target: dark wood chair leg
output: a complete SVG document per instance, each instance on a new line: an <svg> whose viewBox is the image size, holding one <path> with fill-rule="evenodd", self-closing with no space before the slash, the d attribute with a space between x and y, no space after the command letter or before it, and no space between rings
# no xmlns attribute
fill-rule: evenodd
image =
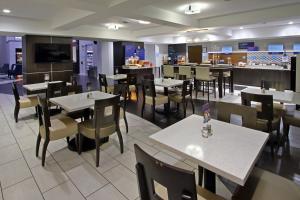
<svg viewBox="0 0 300 200"><path fill-rule="evenodd" d="M117 128L117 133L120 145L120 151L122 155L124 151L124 147L122 135L119 128Z"/></svg>
<svg viewBox="0 0 300 200"><path fill-rule="evenodd" d="M98 136L95 138L96 146L96 167L99 167L100 153L100 140Z"/></svg>
<svg viewBox="0 0 300 200"><path fill-rule="evenodd" d="M183 106L184 115L184 119L186 116L186 109L187 105L186 102L182 102Z"/></svg>
<svg viewBox="0 0 300 200"><path fill-rule="evenodd" d="M214 98L216 98L216 81L214 79L213 83L214 91Z"/></svg>
<svg viewBox="0 0 300 200"><path fill-rule="evenodd" d="M156 106L152 105L152 116L154 122L155 120L155 107Z"/></svg>
<svg viewBox="0 0 300 200"><path fill-rule="evenodd" d="M142 107L141 116L143 117L145 106L145 99L142 105Z"/></svg>
<svg viewBox="0 0 300 200"><path fill-rule="evenodd" d="M177 103L177 112L179 112L180 105L181 104Z"/></svg>
<svg viewBox="0 0 300 200"><path fill-rule="evenodd" d="M128 123L125 111L124 112L124 118L126 129L126 133L128 133Z"/></svg>
<svg viewBox="0 0 300 200"><path fill-rule="evenodd" d="M14 115L15 121L17 124L18 120L18 116L20 108L20 106L18 105L15 106Z"/></svg>
<svg viewBox="0 0 300 200"><path fill-rule="evenodd" d="M67 142L68 146L70 142L70 137L66 137Z"/></svg>
<svg viewBox="0 0 300 200"><path fill-rule="evenodd" d="M198 185L201 186L202 186L203 180L203 171L204 171L203 167L202 167L198 165Z"/></svg>
<svg viewBox="0 0 300 200"><path fill-rule="evenodd" d="M42 166L45 166L45 162L47 149L49 142L50 142L49 139L46 139L44 142L42 154Z"/></svg>
<svg viewBox="0 0 300 200"><path fill-rule="evenodd" d="M80 155L82 151L82 137L81 133L79 133L77 134L78 144L78 154Z"/></svg>
<svg viewBox="0 0 300 200"><path fill-rule="evenodd" d="M209 103L210 90L210 86L209 88L210 82L208 80L207 84L208 90L207 88L208 92L208 101Z"/></svg>
<svg viewBox="0 0 300 200"><path fill-rule="evenodd" d="M195 113L195 109L194 104L192 99L190 100L191 102L193 114Z"/></svg>
<svg viewBox="0 0 300 200"><path fill-rule="evenodd" d="M205 93L205 82L204 81L200 83L203 84L203 89L202 87L203 91L202 94L203 92L203 97Z"/></svg>
<svg viewBox="0 0 300 200"><path fill-rule="evenodd" d="M226 79L227 78L223 77L223 91L224 89L223 93L225 97L226 84Z"/></svg>
<svg viewBox="0 0 300 200"><path fill-rule="evenodd" d="M36 148L36 157L40 156L39 155L39 150L41 139L41 137L39 133L37 137Z"/></svg>

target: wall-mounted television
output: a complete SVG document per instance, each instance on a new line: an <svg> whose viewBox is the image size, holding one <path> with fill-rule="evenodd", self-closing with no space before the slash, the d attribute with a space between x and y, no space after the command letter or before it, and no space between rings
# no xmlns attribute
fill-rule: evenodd
<svg viewBox="0 0 300 200"><path fill-rule="evenodd" d="M228 54L233 52L233 47L231 46L223 46L222 49L222 53Z"/></svg>
<svg viewBox="0 0 300 200"><path fill-rule="evenodd" d="M300 52L300 43L295 43L293 46L293 51L296 52Z"/></svg>
<svg viewBox="0 0 300 200"><path fill-rule="evenodd" d="M253 42L240 42L239 44L238 42L239 49L245 49L248 50L246 49L251 48L255 46L255 43Z"/></svg>
<svg viewBox="0 0 300 200"><path fill-rule="evenodd" d="M38 63L48 63L55 62L53 63L66 62L71 62L72 51L71 48L71 44L53 44L43 43L39 43L35 45L35 62Z"/></svg>
<svg viewBox="0 0 300 200"><path fill-rule="evenodd" d="M284 50L284 45L282 44L269 44L268 47L268 51L271 52L283 52Z"/></svg>

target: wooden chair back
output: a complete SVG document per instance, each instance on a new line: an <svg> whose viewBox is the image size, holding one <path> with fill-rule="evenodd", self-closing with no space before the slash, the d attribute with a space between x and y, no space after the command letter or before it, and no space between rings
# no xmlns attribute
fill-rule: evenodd
<svg viewBox="0 0 300 200"><path fill-rule="evenodd" d="M144 76L144 80L154 80L154 74L147 74L145 75Z"/></svg>
<svg viewBox="0 0 300 200"><path fill-rule="evenodd" d="M241 116L242 118L242 126L245 127L255 129L256 127L256 123L257 113L256 109L248 106L241 105L223 102L218 102L217 105L217 118L218 120L230 123L231 116L232 114Z"/></svg>
<svg viewBox="0 0 300 200"><path fill-rule="evenodd" d="M143 93L144 99L145 97L146 96L150 96L154 98L156 97L155 85L153 80L143 80L142 84L143 88L142 86Z"/></svg>
<svg viewBox="0 0 300 200"><path fill-rule="evenodd" d="M134 146L137 163L136 166L139 188L140 195L141 199L146 200L161 200L164 198L158 195L155 189L156 182L158 183L167 189L167 195L169 200L182 200L186 199L193 200L197 200L197 196L195 180L195 176L194 172L189 171L175 167L160 161L149 155L145 152L136 144Z"/></svg>
<svg viewBox="0 0 300 200"><path fill-rule="evenodd" d="M101 136L99 130L100 132L100 128L102 128L106 126L107 124L111 124L115 123L116 127L117 127L119 123L120 105L120 97L119 95L106 99L95 100L94 111L94 118L93 125L96 131L96 134Z"/></svg>
<svg viewBox="0 0 300 200"><path fill-rule="evenodd" d="M49 107L48 109L47 99L39 95L38 98L38 113L39 125L40 127L43 126L45 130L46 136L46 138L50 139L50 134L49 127L51 127L50 116Z"/></svg>
<svg viewBox="0 0 300 200"><path fill-rule="evenodd" d="M130 85L137 85L137 74L127 74L127 84Z"/></svg>
<svg viewBox="0 0 300 200"><path fill-rule="evenodd" d="M261 110L258 110L257 113L257 118L267 120L271 123L274 118L273 107L273 96L271 95L260 94L256 94L241 92L242 105L249 106L251 106L251 102L256 102L261 103Z"/></svg>
<svg viewBox="0 0 300 200"><path fill-rule="evenodd" d="M99 74L99 79L100 91L103 92L107 93L107 88L108 84L107 81L106 74ZM104 88L105 91L103 91Z"/></svg>
<svg viewBox="0 0 300 200"><path fill-rule="evenodd" d="M47 89L46 96L48 100L51 98L62 96L66 96L67 94L67 89L66 82L55 82L53 83L49 82L48 85Z"/></svg>

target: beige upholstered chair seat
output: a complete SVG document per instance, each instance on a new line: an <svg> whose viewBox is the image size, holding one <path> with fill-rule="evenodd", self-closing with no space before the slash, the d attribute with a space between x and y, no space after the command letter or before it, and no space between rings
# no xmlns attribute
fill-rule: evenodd
<svg viewBox="0 0 300 200"><path fill-rule="evenodd" d="M182 95L180 94L177 94L173 95L169 95L170 102L171 101L178 103L181 103L183 99ZM187 96L184 98L189 99L191 98L190 95L185 95Z"/></svg>
<svg viewBox="0 0 300 200"><path fill-rule="evenodd" d="M108 85L107 88L107 93L108 93L112 94L114 91L114 86L112 85ZM102 91L105 92L105 88L106 87L102 86Z"/></svg>
<svg viewBox="0 0 300 200"><path fill-rule="evenodd" d="M82 122L78 124L78 131L85 136L91 139L95 139L95 129L93 125L93 120L89 120ZM100 132L100 138L107 137L113 133L116 132L116 127L115 123L109 123L104 126L104 127L99 130Z"/></svg>
<svg viewBox="0 0 300 200"><path fill-rule="evenodd" d="M268 131L267 120L261 119L257 119L256 124L256 128L259 130L267 132ZM272 130L276 130L279 125L280 121L280 118L279 117L275 117L272 122Z"/></svg>
<svg viewBox="0 0 300 200"><path fill-rule="evenodd" d="M253 172L248 179L245 185L236 195L237 196L232 199L239 200L282 200L286 199L291 200L300 200L300 188L298 185L291 181L282 177L264 170L258 169L260 168L255 168Z"/></svg>
<svg viewBox="0 0 300 200"><path fill-rule="evenodd" d="M34 107L38 105L38 101L37 96L30 96L26 97L22 97L19 101L20 105L20 108L25 108Z"/></svg>
<svg viewBox="0 0 300 200"><path fill-rule="evenodd" d="M197 192L197 200L224 200L223 198L215 194L214 194L209 191L202 188L198 186L196 186ZM155 191L158 196L165 200L166 199L168 199L167 189L161 185L155 182Z"/></svg>
<svg viewBox="0 0 300 200"><path fill-rule="evenodd" d="M51 127L49 127L50 134L50 140L56 140L70 136L76 134L78 129L77 122L73 119L69 117L61 115L50 120L51 124ZM40 126L40 134L42 138L46 138L46 135L44 126Z"/></svg>
<svg viewBox="0 0 300 200"><path fill-rule="evenodd" d="M155 98L155 105L160 105L168 103L168 96L161 95L157 94ZM153 101L151 96L145 96L145 103L149 105L153 105Z"/></svg>
<svg viewBox="0 0 300 200"><path fill-rule="evenodd" d="M223 75L223 77L227 78L230 77L230 72L224 72Z"/></svg>

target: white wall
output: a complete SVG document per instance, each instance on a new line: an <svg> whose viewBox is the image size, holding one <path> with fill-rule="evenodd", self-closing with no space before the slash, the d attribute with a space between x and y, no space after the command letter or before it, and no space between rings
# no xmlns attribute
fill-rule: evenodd
<svg viewBox="0 0 300 200"><path fill-rule="evenodd" d="M111 75L114 73L113 66L113 42L101 42L100 49L101 47L101 54L100 63L101 63L98 67L98 73L102 73L107 75Z"/></svg>
<svg viewBox="0 0 300 200"><path fill-rule="evenodd" d="M154 67L156 64L155 48L155 45L153 44L146 44L144 45L145 51L145 60L147 60L151 62Z"/></svg>

